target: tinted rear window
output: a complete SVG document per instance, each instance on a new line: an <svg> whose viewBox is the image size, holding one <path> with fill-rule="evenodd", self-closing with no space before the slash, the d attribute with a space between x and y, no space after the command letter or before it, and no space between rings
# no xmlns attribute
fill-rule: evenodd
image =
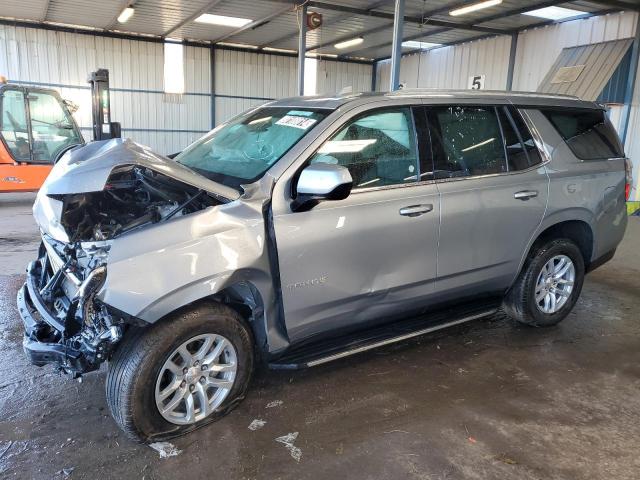
<svg viewBox="0 0 640 480"><path fill-rule="evenodd" d="M614 128L608 120L604 111L600 110L578 109L543 109L541 111L553 125L573 152L575 156L583 160L596 160L617 157L624 157L624 152Z"/></svg>

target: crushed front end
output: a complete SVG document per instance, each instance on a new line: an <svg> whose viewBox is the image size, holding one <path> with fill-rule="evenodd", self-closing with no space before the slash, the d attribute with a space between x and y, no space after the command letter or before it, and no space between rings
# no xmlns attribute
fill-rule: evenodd
<svg viewBox="0 0 640 480"><path fill-rule="evenodd" d="M62 370L75 376L97 369L111 354L130 324L141 326L148 324L138 318L104 303L103 298L108 293L109 255L115 244L127 235L224 203L228 199L217 193L210 193L218 187L184 167L128 140L95 142L67 153L55 166L39 192L33 210L36 221L41 230L42 242L37 259L28 265L26 282L17 295L17 306L25 327L24 349L31 362L37 365L54 364Z"/></svg>
<svg viewBox="0 0 640 480"><path fill-rule="evenodd" d="M108 242L66 244L55 240L45 234L40 249L38 259L28 265L25 285L20 289L17 299L18 309L25 327L23 345L25 352L34 365L54 364L62 370L75 376L97 369L108 356L122 336L124 327L123 318L118 318L95 297L106 278L106 258L109 246Z"/></svg>

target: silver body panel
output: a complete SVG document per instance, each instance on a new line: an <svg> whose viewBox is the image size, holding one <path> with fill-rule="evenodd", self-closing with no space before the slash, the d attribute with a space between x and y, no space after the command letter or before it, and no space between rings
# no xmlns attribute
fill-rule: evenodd
<svg viewBox="0 0 640 480"><path fill-rule="evenodd" d="M263 308L262 320L269 353L280 352L292 344L321 334L430 307L455 298L507 291L516 277L533 241L548 227L565 220L585 221L595 234L592 261L617 246L625 229L623 160L584 162L577 160L544 116L534 106L594 106L568 97L499 93L406 91L399 94L280 100L269 105L332 109L331 113L252 185L246 186L243 194L209 180L128 140L89 145L72 152L56 166L39 194L33 212L42 231L64 242L64 232L59 224L61 203L48 195L102 190L110 172L118 166L139 164L228 199L228 203L127 233L112 240L107 265L107 278L97 297L122 312L152 323L183 306L239 284L249 284L258 292ZM326 201L305 212L292 212L292 181L316 149L351 117L378 106L440 104L502 104L531 105L524 111L546 161L527 171L443 181L429 181L405 186L355 190L345 200ZM398 214L401 209L417 205L430 205L429 212L412 218ZM513 196L520 191L537 191L537 196L525 202Z"/></svg>

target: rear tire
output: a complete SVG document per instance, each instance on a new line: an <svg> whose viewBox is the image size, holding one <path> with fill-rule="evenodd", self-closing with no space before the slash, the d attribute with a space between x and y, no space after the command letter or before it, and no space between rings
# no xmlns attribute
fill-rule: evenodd
<svg viewBox="0 0 640 480"><path fill-rule="evenodd" d="M202 303L189 310L185 310L165 319L161 323L145 328L131 328L110 361L106 382L107 401L113 418L130 439L147 442L163 440L184 434L223 417L244 398L252 374L254 359L251 332L237 312L226 306L213 303ZM175 410L160 411L162 406L171 404L175 400ZM173 393L161 399L169 390ZM220 351L216 356L216 346Z"/></svg>
<svg viewBox="0 0 640 480"><path fill-rule="evenodd" d="M574 306L580 294L584 282L585 268L583 255L575 243L567 239L554 239L534 247L526 261L515 283L507 295L504 302L504 309L508 316L521 323L532 326L541 327L556 325L566 317Z"/></svg>

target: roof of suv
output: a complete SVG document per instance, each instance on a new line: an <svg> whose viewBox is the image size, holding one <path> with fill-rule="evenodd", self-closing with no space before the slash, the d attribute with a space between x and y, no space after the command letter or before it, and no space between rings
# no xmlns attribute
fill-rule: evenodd
<svg viewBox="0 0 640 480"><path fill-rule="evenodd" d="M585 101L573 96L530 92L515 92L484 90L462 90L428 89L417 88L419 89L407 89L391 92L366 92L304 97L289 97L272 102L269 106L276 106L306 108L336 109L346 104L363 104L377 102L386 98L390 99L397 98L436 99L441 103L442 98L450 98L453 102L457 99L476 100L481 103L490 103L496 101L509 101L516 105L547 107L595 108L602 109L602 105L592 102Z"/></svg>

